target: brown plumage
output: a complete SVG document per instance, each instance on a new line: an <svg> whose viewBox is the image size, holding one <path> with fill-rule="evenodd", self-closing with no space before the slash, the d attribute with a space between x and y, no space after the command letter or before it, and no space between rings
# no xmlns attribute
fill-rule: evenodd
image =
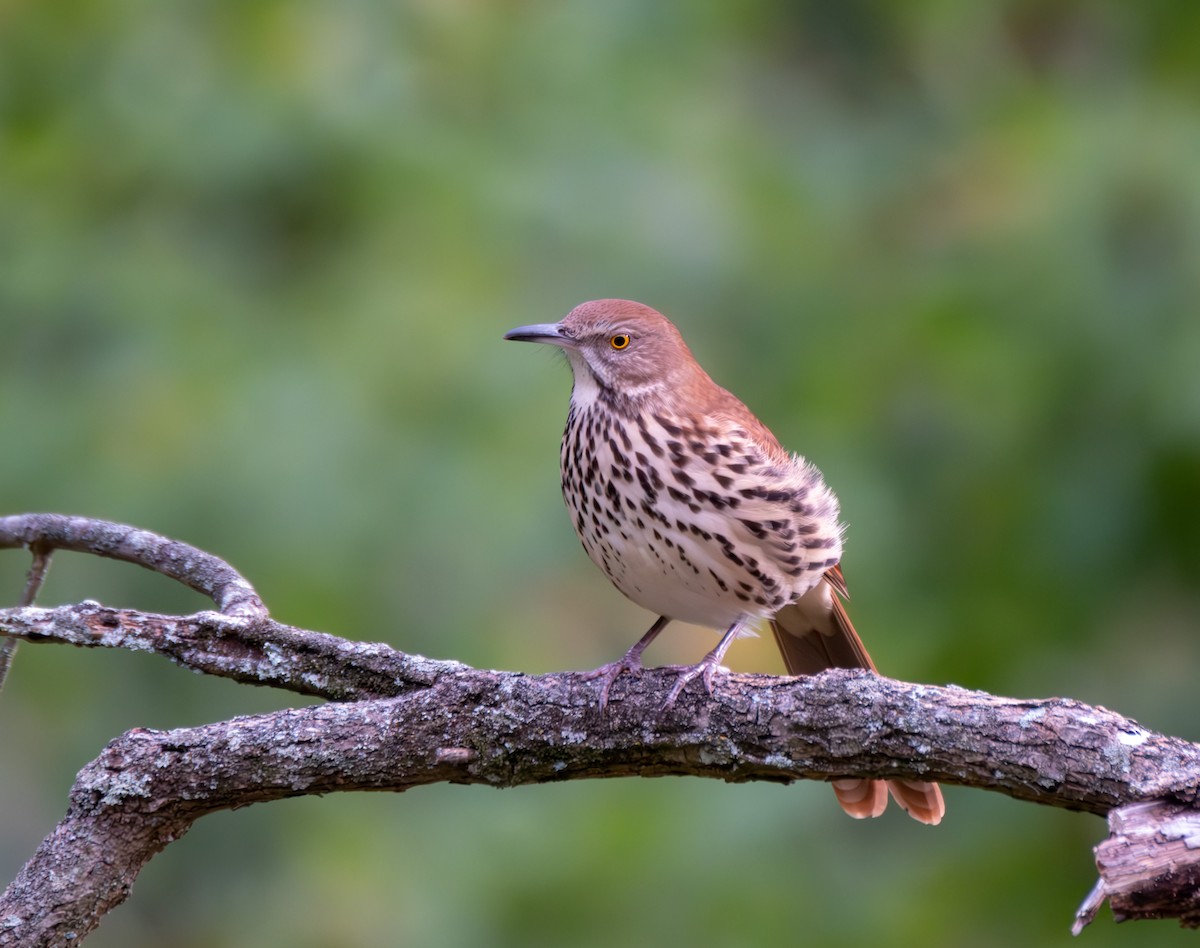
<svg viewBox="0 0 1200 948"><path fill-rule="evenodd" d="M842 536L837 499L815 467L800 456L789 454L744 404L712 380L697 363L674 325L654 309L627 300L599 300L579 305L559 323L518 327L504 338L552 344L564 350L575 376L561 455L563 495L586 553L627 597L660 617L622 659L590 673L601 680L600 704L603 709L614 681L624 672L641 669L641 653L672 618L725 631L719 643L698 665L681 671L666 704L670 706L690 680L700 676L708 689L728 646L755 621L769 621L790 674L811 674L830 667L875 669L842 604L846 590L840 567ZM911 816L925 823L938 823L945 809L936 784L919 781L845 779L832 782L840 805L853 817L878 816L887 805L888 791Z"/></svg>

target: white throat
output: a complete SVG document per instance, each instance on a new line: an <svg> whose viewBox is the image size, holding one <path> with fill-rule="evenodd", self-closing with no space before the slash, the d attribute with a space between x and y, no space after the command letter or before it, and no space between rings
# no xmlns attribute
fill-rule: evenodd
<svg viewBox="0 0 1200 948"><path fill-rule="evenodd" d="M591 369L582 355L577 350L565 349L565 353L571 366L574 378L571 399L572 404L581 409L588 407L595 403L599 396L600 389Z"/></svg>

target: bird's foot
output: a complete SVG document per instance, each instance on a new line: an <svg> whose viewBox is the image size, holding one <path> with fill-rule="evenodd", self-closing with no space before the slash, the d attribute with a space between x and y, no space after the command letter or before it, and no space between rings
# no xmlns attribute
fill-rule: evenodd
<svg viewBox="0 0 1200 948"><path fill-rule="evenodd" d="M603 714L607 706L610 690L614 682L623 674L629 673L639 677L644 668L640 658L640 650L635 651L636 646L620 659L606 664L586 673L581 676L584 681L599 679L601 681L598 705L600 713Z"/></svg>
<svg viewBox="0 0 1200 948"><path fill-rule="evenodd" d="M728 674L728 670L721 665L721 656L710 653L697 664L688 666L664 666L665 670L676 672L678 676L661 709L665 712L671 709L688 683L697 678L701 678L706 692L711 696L713 689L713 682L715 675L719 672Z"/></svg>
<svg viewBox="0 0 1200 948"><path fill-rule="evenodd" d="M598 678L602 680L599 699L599 710L602 716L607 705L610 690L613 683L625 672L640 676L644 666L641 660L641 655L670 621L668 616L660 616L649 629L625 654L620 660L603 665L594 670L583 675L583 680L592 680Z"/></svg>

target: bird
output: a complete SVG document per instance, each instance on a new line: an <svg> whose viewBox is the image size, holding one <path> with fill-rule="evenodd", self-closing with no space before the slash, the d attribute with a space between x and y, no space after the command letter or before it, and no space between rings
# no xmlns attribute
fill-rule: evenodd
<svg viewBox="0 0 1200 948"><path fill-rule="evenodd" d="M508 340L546 344L563 350L574 376L569 411L560 449L561 489L576 532L589 557L627 598L658 616L647 632L618 660L586 674L600 680L599 707L603 714L613 684L621 675L641 673L643 652L672 620L722 630L718 644L695 666L672 666L678 674L663 709L671 708L688 683L698 677L708 692L731 643L763 622L769 624L790 675L811 675L830 667L876 669L846 611L848 593L840 565L844 533L838 501L817 467L801 456L789 453L743 402L713 381L695 359L675 325L657 310L632 300L600 299L579 304L559 322L519 326L503 335ZM937 825L945 811L937 783L899 778L884 780L846 777L831 782L842 810L857 819L882 815L891 796L914 820Z"/></svg>

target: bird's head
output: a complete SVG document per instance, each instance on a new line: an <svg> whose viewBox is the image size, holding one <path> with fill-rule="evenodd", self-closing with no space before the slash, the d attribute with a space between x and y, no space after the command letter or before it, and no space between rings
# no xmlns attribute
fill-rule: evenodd
<svg viewBox="0 0 1200 948"><path fill-rule="evenodd" d="M583 303L575 307L561 322L518 327L505 334L505 339L551 344L563 348L574 372L576 396L591 394L593 388L610 391L620 397L637 400L663 398L707 378L696 362L675 326L656 310L637 302L615 299L603 299Z"/></svg>

